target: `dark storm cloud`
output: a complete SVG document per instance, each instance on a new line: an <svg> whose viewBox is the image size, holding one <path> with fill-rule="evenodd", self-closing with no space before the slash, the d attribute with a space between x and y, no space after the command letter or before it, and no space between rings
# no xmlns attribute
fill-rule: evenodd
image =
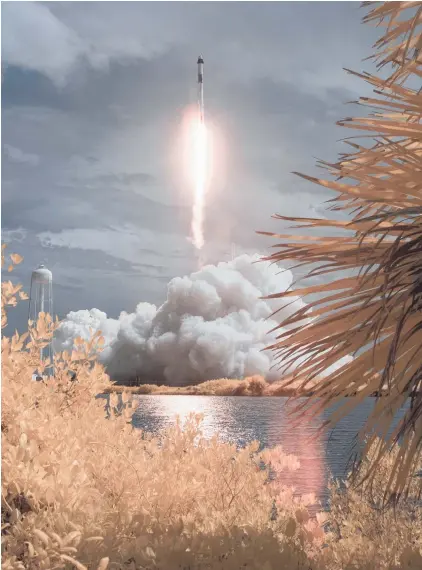
<svg viewBox="0 0 422 570"><path fill-rule="evenodd" d="M195 60L199 52L204 54L206 111L226 142L226 172L207 197L205 257L215 262L229 251L232 240L240 247L263 250L269 243L254 233L255 229L282 229L269 218L275 212L288 215L321 212L321 204L329 195L326 191L289 174L294 170L315 174L313 156L333 160L341 148L335 141L348 134L334 126L335 121L352 112L343 103L357 98L361 82L343 73L342 66L362 70L361 59L369 53L376 34L358 22L363 14L357 3L327 2L240 3L134 2L5 3L2 8L2 227L10 237L20 227L27 232L24 240L15 243L26 262L27 270L47 256L61 289L57 299L63 312L66 297L72 309L95 306L112 313L141 300L159 302L165 293L165 280L192 270L198 261L189 241L191 197L189 189L181 189L169 171L169 157L184 107L195 100Z"/></svg>
<svg viewBox="0 0 422 570"><path fill-rule="evenodd" d="M16 106L44 106L52 108L62 109L66 108L62 95L51 80L40 72L22 68L11 65L4 68L3 73L2 96L2 106L4 109Z"/></svg>

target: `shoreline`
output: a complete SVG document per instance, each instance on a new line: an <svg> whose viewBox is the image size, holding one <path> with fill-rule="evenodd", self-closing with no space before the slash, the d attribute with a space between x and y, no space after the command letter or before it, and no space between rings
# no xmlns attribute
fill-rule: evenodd
<svg viewBox="0 0 422 570"><path fill-rule="evenodd" d="M140 384L136 386L113 383L103 387L103 395L115 393L120 394L124 392L136 395L164 395L175 396L179 395L194 396L272 397L301 398L315 396L317 386L321 383L322 379L310 381L305 389L301 390L303 382L289 376L280 381L269 383L261 375L255 375L240 379L221 378L207 381L195 385L177 386L172 386L149 383ZM374 391L366 397L370 398L376 398L388 396L388 391L384 385L384 389ZM345 398L357 397L365 387L360 387L355 392L352 385L349 394L344 395ZM412 396L417 396L421 392L417 392ZM413 394L408 394L409 399Z"/></svg>
<svg viewBox="0 0 422 570"><path fill-rule="evenodd" d="M209 392L201 392L201 391L177 389L170 387L166 390L162 390L160 386L157 386L157 390L148 391L136 389L140 387L116 386L104 388L103 394L110 394L115 393L119 394L126 392L136 395L163 396L218 396L222 397L226 396L241 397L284 397L301 396L293 391L288 390L280 391L276 393L263 393L259 394L243 393ZM310 397L314 393L308 393L301 397Z"/></svg>
<svg viewBox="0 0 422 570"><path fill-rule="evenodd" d="M312 390L301 393L298 387L284 387L279 384L266 384L268 383L247 380L229 380L225 379L208 381L198 385L184 386L180 387L150 384L145 384L138 386L113 385L104 387L103 394L110 394L115 393L120 394L124 392L136 395L142 395L161 396L165 395L172 396L207 396L260 397L311 397L316 393ZM372 398L381 397L386 394L375 392L367 396ZM355 392L344 397L355 397L359 394Z"/></svg>
<svg viewBox="0 0 422 570"><path fill-rule="evenodd" d="M153 392L138 392L125 389L115 390L107 388L101 393L107 395L114 393L117 394L121 394L124 392L128 392L134 395L153 396L201 396L205 397L209 396L224 397L246 397L255 398L278 397L286 397L307 398L312 397L314 393L301 394L288 392L273 394L269 393L261 394L235 394L188 392L159 392L161 391ZM385 395L370 394L367 398L373 398L382 397ZM346 398L352 398L357 396L357 394L343 396Z"/></svg>

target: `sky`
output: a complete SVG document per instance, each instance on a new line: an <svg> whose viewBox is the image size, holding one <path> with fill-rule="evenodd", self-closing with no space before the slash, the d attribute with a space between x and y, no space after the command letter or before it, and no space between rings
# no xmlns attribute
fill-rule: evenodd
<svg viewBox="0 0 422 570"><path fill-rule="evenodd" d="M116 318L122 310L133 311L139 301L161 304L165 300L167 284L173 277L191 273L198 265L198 255L189 239L193 193L180 177L180 134L185 108L195 102L197 57L201 53L205 62L204 84L206 116L215 134L215 175L206 199L205 244L201 259L211 263L231 258L233 242L236 252L268 253L271 239L255 234L256 230L283 231L282 224L271 219L272 214L310 216L325 215L324 201L331 197L327 191L293 175L293 171L316 174L315 159L334 160L345 147L338 141L351 133L334 125L337 120L361 112L347 103L369 92L364 82L345 73L343 67L359 71L372 69L363 59L370 55L379 31L360 23L365 12L358 2L2 2L2 22L2 241L9 243L9 250L25 256L14 277L29 288L31 270L42 262L53 271L55 312L64 317L68 311L95 307ZM11 314L11 326L18 327L25 321L27 308L21 306Z"/></svg>

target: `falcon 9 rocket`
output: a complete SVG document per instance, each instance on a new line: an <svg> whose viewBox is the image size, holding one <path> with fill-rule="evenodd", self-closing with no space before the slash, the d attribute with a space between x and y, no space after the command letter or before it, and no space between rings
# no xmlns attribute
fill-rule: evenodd
<svg viewBox="0 0 422 570"><path fill-rule="evenodd" d="M203 57L199 56L197 61L198 71L198 75L197 79L198 85L198 102L199 114L201 123L204 123L204 105L203 82L203 74L204 62Z"/></svg>

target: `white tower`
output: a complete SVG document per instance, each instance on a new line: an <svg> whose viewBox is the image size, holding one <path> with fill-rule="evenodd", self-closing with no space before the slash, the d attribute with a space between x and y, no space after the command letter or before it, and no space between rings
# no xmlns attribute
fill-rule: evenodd
<svg viewBox="0 0 422 570"><path fill-rule="evenodd" d="M29 312L28 319L36 323L40 313L48 313L54 319L53 310L52 277L52 273L43 265L41 265L32 272L30 289ZM52 341L47 346L40 350L40 355L41 359L48 359L53 363L53 354ZM52 374L52 368L47 370L47 374Z"/></svg>

